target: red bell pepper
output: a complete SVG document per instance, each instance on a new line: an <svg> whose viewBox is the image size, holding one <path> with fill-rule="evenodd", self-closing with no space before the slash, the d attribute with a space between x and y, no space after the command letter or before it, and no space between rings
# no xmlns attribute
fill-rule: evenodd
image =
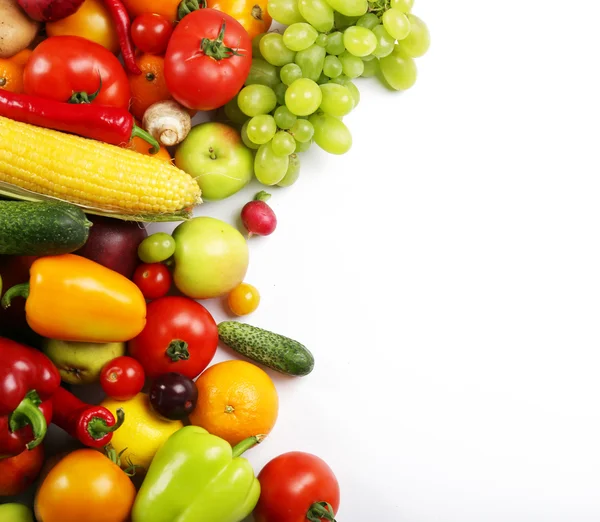
<svg viewBox="0 0 600 522"><path fill-rule="evenodd" d="M124 413L122 409L117 410L117 420L109 410L101 406L87 404L62 387L54 393L52 400L54 412L53 417L53 423L61 428L85 445L92 448L101 448L110 443L113 434L122 424L124 420Z"/></svg>
<svg viewBox="0 0 600 522"><path fill-rule="evenodd" d="M0 337L0 459L15 456L27 449L33 449L41 443L46 434L47 426L52 417L52 404L49 400L60 385L60 374L49 359L42 353L30 347Z"/></svg>

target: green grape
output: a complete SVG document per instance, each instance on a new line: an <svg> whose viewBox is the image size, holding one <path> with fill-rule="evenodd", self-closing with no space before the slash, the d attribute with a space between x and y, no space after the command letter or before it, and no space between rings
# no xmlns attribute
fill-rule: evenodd
<svg viewBox="0 0 600 522"><path fill-rule="evenodd" d="M302 78L303 75L301 67L295 63L290 63L282 67L280 71L280 78L283 83L288 86L292 84L296 80Z"/></svg>
<svg viewBox="0 0 600 522"><path fill-rule="evenodd" d="M297 120L297 116L290 112L288 108L284 104L276 109L273 115L278 128L280 129L287 130L291 128L295 124Z"/></svg>
<svg viewBox="0 0 600 522"><path fill-rule="evenodd" d="M346 86L352 80L346 76L342 74L342 75L336 78L332 78L330 83L334 83Z"/></svg>
<svg viewBox="0 0 600 522"><path fill-rule="evenodd" d="M283 25L291 25L295 23L303 22L305 21L298 8L297 0L269 0L267 6L267 11L272 18Z"/></svg>
<svg viewBox="0 0 600 522"><path fill-rule="evenodd" d="M375 60L364 61L364 70L361 76L364 77L373 77L377 75L379 71L379 63L377 59L373 59Z"/></svg>
<svg viewBox="0 0 600 522"><path fill-rule="evenodd" d="M421 19L411 14L407 15L411 28L409 35L405 39L400 42L401 47L405 54L411 57L416 58L424 55L428 51L430 44L430 34L427 26Z"/></svg>
<svg viewBox="0 0 600 522"><path fill-rule="evenodd" d="M261 145L256 154L254 164L255 176L260 183L270 186L277 184L285 177L289 166L289 156L279 156L274 153L271 142Z"/></svg>
<svg viewBox="0 0 600 522"><path fill-rule="evenodd" d="M247 122L247 126L246 129L249 140L256 144L261 145L267 143L272 140L277 131L277 127L273 116L266 114L268 115L262 115L256 116Z"/></svg>
<svg viewBox="0 0 600 522"><path fill-rule="evenodd" d="M287 132L282 130L276 133L271 142L273 152L279 156L288 156L294 153L296 149L296 142L294 138Z"/></svg>
<svg viewBox="0 0 600 522"><path fill-rule="evenodd" d="M339 11L335 11L334 16L334 25L335 29L339 30L343 30L351 26L355 25L359 17L349 17L340 13Z"/></svg>
<svg viewBox="0 0 600 522"><path fill-rule="evenodd" d="M274 88L275 95L276 93L277 104L282 106L285 105L285 95L287 90L287 86L285 84L281 83Z"/></svg>
<svg viewBox="0 0 600 522"><path fill-rule="evenodd" d="M327 3L336 11L346 16L352 17L361 16L365 14L368 8L368 4L367 0L327 0Z"/></svg>
<svg viewBox="0 0 600 522"><path fill-rule="evenodd" d="M300 142L296 141L296 153L305 152L309 150L312 144L312 140L309 140L305 142Z"/></svg>
<svg viewBox="0 0 600 522"><path fill-rule="evenodd" d="M258 58L258 59L262 59L262 55L260 49L260 43L261 39L265 36L266 33L262 33L255 36L252 40L252 53L253 59Z"/></svg>
<svg viewBox="0 0 600 522"><path fill-rule="evenodd" d="M376 26L380 24L380 20L378 16L373 13L368 13L360 17L356 24L358 26L363 27L372 30Z"/></svg>
<svg viewBox="0 0 600 522"><path fill-rule="evenodd" d="M308 48L296 54L295 63L301 67L304 78L307 78L316 82L319 78L322 72L326 55L326 50L322 47L314 44Z"/></svg>
<svg viewBox="0 0 600 522"><path fill-rule="evenodd" d="M351 79L360 77L364 70L364 63L361 58L351 54L347 51L340 55L339 58L342 64L343 70L343 74Z"/></svg>
<svg viewBox="0 0 600 522"><path fill-rule="evenodd" d="M260 40L260 50L265 60L271 64L277 66L282 66L294 61L295 56L295 52L287 48L283 41L282 35L278 33L268 33Z"/></svg>
<svg viewBox="0 0 600 522"><path fill-rule="evenodd" d="M409 13L411 10L414 4L414 0L391 0L391 8L397 9L404 13Z"/></svg>
<svg viewBox="0 0 600 522"><path fill-rule="evenodd" d="M405 54L399 44L397 44L392 54L384 58L380 59L380 66L383 77L392 88L396 90L406 90L413 86L417 78L417 71L415 61L409 56Z"/></svg>
<svg viewBox="0 0 600 522"><path fill-rule="evenodd" d="M337 56L329 55L325 59L323 69L324 74L328 77L333 78L339 77L342 73L342 64Z"/></svg>
<svg viewBox="0 0 600 522"><path fill-rule="evenodd" d="M316 82L306 78L301 78L288 87L285 97L286 105L290 111L298 116L307 116L313 114L318 108L322 100L322 94L320 89Z"/></svg>
<svg viewBox="0 0 600 522"><path fill-rule="evenodd" d="M277 183L277 186L282 187L288 187L292 185L299 179L300 171L300 160L299 155L295 153L290 155L289 160L289 164L288 169L284 177L281 181Z"/></svg>
<svg viewBox="0 0 600 522"><path fill-rule="evenodd" d="M314 133L314 128L310 121L305 119L298 119L288 132L294 137L297 142L302 143L310 142L312 140Z"/></svg>
<svg viewBox="0 0 600 522"><path fill-rule="evenodd" d="M271 88L264 85L256 84L244 87L238 94L238 106L242 112L251 117L268 113L275 109L277 102L275 92Z"/></svg>
<svg viewBox="0 0 600 522"><path fill-rule="evenodd" d="M317 145L330 154L335 154L339 155L344 154L352 147L352 137L346 125L340 120L327 114L319 114L311 116L310 120L315 129L314 140Z"/></svg>
<svg viewBox="0 0 600 522"><path fill-rule="evenodd" d="M320 32L326 33L332 30L334 25L334 12L330 5L324 0L298 0L298 8L302 16L316 29Z"/></svg>
<svg viewBox="0 0 600 522"><path fill-rule="evenodd" d="M360 58L364 61L362 62L366 62L371 61L376 59L376 58L373 54L366 56Z"/></svg>
<svg viewBox="0 0 600 522"><path fill-rule="evenodd" d="M336 31L328 35L328 39L327 43L326 50L328 54L337 56L341 54L345 51L344 38L342 32Z"/></svg>
<svg viewBox="0 0 600 522"><path fill-rule="evenodd" d="M283 41L287 48L293 51L301 51L311 46L316 40L319 34L310 24L303 22L293 24L286 28L283 34Z"/></svg>
<svg viewBox="0 0 600 522"><path fill-rule="evenodd" d="M408 36L411 30L411 24L406 14L396 9L390 9L383 14L382 19L383 25L388 33L396 40L403 40Z"/></svg>
<svg viewBox="0 0 600 522"><path fill-rule="evenodd" d="M322 73L316 83L319 85L325 84L330 82L330 78L323 73Z"/></svg>
<svg viewBox="0 0 600 522"><path fill-rule="evenodd" d="M243 143L250 149L257 150L260 146L261 145L255 143L251 140L250 139L247 132L248 125L250 120L249 120L244 123L240 132Z"/></svg>
<svg viewBox="0 0 600 522"><path fill-rule="evenodd" d="M238 102L238 95L225 105L224 110L225 114L230 121L237 124L242 124L246 122L249 118L246 114L243 113L239 107Z"/></svg>
<svg viewBox="0 0 600 522"><path fill-rule="evenodd" d="M350 113L354 107L354 99L347 87L337 84L331 83L319 86L322 92L322 101L319 109L325 113L335 117L342 117Z"/></svg>
<svg viewBox="0 0 600 522"><path fill-rule="evenodd" d="M317 38L315 42L318 45L324 48L326 48L328 41L328 35L324 33L320 33Z"/></svg>
<svg viewBox="0 0 600 522"><path fill-rule="evenodd" d="M384 26L380 24L372 30L376 37L377 41L377 46L373 52L373 56L380 58L387 56L393 51L395 43L395 39L388 33Z"/></svg>
<svg viewBox="0 0 600 522"><path fill-rule="evenodd" d="M360 92L359 90L353 82L349 81L344 85L348 89L352 96L354 101L354 108L356 108L360 102L361 96L360 97Z"/></svg>
<svg viewBox="0 0 600 522"><path fill-rule="evenodd" d="M246 86L257 84L263 85L272 88L279 83L279 74L277 68L264 60L259 58L253 58L251 69L245 83Z"/></svg>
<svg viewBox="0 0 600 522"><path fill-rule="evenodd" d="M377 45L377 39L372 31L363 27L355 26L346 29L344 33L344 44L348 52L355 56L361 57L369 55L374 51Z"/></svg>

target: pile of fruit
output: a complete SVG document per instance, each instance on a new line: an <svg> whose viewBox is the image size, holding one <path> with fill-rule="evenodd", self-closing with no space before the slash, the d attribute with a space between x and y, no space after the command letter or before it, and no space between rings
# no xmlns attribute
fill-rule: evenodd
<svg viewBox="0 0 600 522"><path fill-rule="evenodd" d="M332 155L348 152L353 139L343 120L361 101L356 79L375 75L391 90L408 90L416 80L415 60L430 47L426 24L412 13L413 0L0 0L0 497L0 521L37 522L240 522L252 513L256 522L334 521L341 495L335 474L320 457L297 451L275 457L257 475L243 454L268 437L278 419L277 373L300 378L313 372L314 354L300 342L235 319L217 323L202 300L222 298L234 319L251 314L260 304L259 290L246 281L251 237L274 234L278 221L264 190L239 210L243 231L212 217L193 217L193 208L204 200L225 200L256 179L264 186L290 187L299 177L301 156L314 143ZM45 456L45 438L51 423L68 434L71 445L63 454ZM144 222L177 222L172 233L148 233ZM30 488L34 490L34 508L10 501ZM217 364L212 362L220 344L236 357ZM101 390L104 399L95 405L84 400L92 389ZM195 114L209 113L209 122L193 125Z"/></svg>

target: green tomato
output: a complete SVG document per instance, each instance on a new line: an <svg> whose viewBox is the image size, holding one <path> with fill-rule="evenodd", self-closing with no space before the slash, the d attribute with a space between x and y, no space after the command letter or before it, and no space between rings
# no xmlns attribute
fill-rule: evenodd
<svg viewBox="0 0 600 522"><path fill-rule="evenodd" d="M176 287L186 296L196 299L205 299L217 297L227 294L243 281L248 267L249 255L248 248L245 238L239 231L223 221L208 217L197 217L178 225L174 231L173 236L176 242L174 280Z"/></svg>
<svg viewBox="0 0 600 522"><path fill-rule="evenodd" d="M207 200L219 200L224 199L236 193L249 183L253 174L253 154L243 143L240 133L232 127L219 122L207 122L194 127L183 142L178 146L175 156L175 165L195 178L202 191L202 197Z"/></svg>
<svg viewBox="0 0 600 522"><path fill-rule="evenodd" d="M23 504L15 503L0 504L0 522L34 522L33 515L31 509Z"/></svg>
<svg viewBox="0 0 600 522"><path fill-rule="evenodd" d="M173 238L170 234L163 232L157 232L144 239L138 246L138 258L144 263L160 263L166 261L174 254L175 248L175 242Z"/></svg>

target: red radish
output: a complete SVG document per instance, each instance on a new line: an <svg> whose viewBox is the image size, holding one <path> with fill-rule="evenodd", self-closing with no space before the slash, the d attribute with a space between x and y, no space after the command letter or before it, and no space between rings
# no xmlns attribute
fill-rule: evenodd
<svg viewBox="0 0 600 522"><path fill-rule="evenodd" d="M85 0L17 0L22 9L34 20L43 22L60 20L76 12Z"/></svg>
<svg viewBox="0 0 600 522"><path fill-rule="evenodd" d="M255 196L254 200L246 204L243 208L241 214L242 221L245 227L249 232L248 236L250 237L254 235L267 236L271 234L275 231L277 224L277 219L275 214L266 202L271 196L263 190Z"/></svg>

